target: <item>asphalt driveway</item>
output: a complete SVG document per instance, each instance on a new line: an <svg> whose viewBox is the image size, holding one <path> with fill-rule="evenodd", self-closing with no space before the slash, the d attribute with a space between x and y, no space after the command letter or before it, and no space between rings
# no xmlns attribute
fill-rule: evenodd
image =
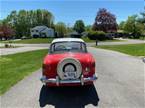
<svg viewBox="0 0 145 108"><path fill-rule="evenodd" d="M99 78L95 83L94 81L94 86L80 87L73 87L67 88L69 87L57 88L48 88L43 86L39 79L41 76L41 69L29 76L25 78L17 84L11 88L8 92L1 96L1 102L2 108L37 108L41 107L52 108L71 108L69 107L76 108L93 108L97 106L101 108L110 108L114 107L125 108L145 108L144 99L145 92L144 87L144 81L145 73L144 75L145 64L140 59L120 53L101 49L89 48L89 52L91 52L96 60L96 63L97 67L96 67Z"/></svg>

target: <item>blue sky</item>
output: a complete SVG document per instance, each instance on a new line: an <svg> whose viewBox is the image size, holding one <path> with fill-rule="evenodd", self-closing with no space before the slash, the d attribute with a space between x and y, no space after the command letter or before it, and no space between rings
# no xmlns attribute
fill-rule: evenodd
<svg viewBox="0 0 145 108"><path fill-rule="evenodd" d="M72 26L76 20L81 19L85 22L86 25L93 24L97 12L99 8L105 8L112 13L116 15L117 21L118 23L123 20L126 20L129 15L137 14L142 11L145 11L143 10L144 4L144 0L0 0L0 19L4 19L12 10L18 10L23 9L27 10L40 9L47 9L50 13L51 11L55 18L55 23L59 22L60 21L65 22L67 25Z"/></svg>

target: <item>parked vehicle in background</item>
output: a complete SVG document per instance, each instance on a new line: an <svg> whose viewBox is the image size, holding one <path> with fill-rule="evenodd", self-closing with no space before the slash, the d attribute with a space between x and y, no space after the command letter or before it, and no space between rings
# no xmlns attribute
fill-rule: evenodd
<svg viewBox="0 0 145 108"><path fill-rule="evenodd" d="M22 40L27 39L31 39L31 37L22 36L21 38Z"/></svg>

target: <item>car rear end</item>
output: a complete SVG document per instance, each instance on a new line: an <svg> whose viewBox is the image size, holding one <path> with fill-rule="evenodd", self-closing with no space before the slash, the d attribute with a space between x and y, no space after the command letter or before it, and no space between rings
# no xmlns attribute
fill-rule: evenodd
<svg viewBox="0 0 145 108"><path fill-rule="evenodd" d="M94 82L97 78L96 74L95 73L95 61L92 55L87 52L86 44L85 44L83 40L80 39L64 38L60 39L55 39L52 43L50 47L50 54L47 55L44 59L43 65L43 69L41 81L46 85L51 86L69 86L80 85L84 85L93 84L93 80Z"/></svg>
<svg viewBox="0 0 145 108"><path fill-rule="evenodd" d="M60 59L58 56L58 59L54 59L53 62L49 63L48 62L43 64L43 78L42 76L41 80L45 85L52 86L69 86L80 85L84 85L93 84L93 80L94 82L97 78L96 74L95 73L95 61L91 60L93 59L88 58L88 62L86 57L86 59L84 59L85 57L86 55L84 54L77 54L79 57L80 58L70 57L69 56L69 54L66 54L67 57L63 57L63 59ZM81 56L85 56L84 57L81 57ZM81 58L83 59L80 59Z"/></svg>

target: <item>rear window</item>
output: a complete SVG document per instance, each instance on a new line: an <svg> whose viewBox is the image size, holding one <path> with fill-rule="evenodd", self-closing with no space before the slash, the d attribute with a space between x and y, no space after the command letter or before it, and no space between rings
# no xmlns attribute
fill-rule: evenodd
<svg viewBox="0 0 145 108"><path fill-rule="evenodd" d="M87 52L86 46L85 43L81 42L55 42L57 43L53 43L50 48L50 53L57 53L72 52Z"/></svg>

